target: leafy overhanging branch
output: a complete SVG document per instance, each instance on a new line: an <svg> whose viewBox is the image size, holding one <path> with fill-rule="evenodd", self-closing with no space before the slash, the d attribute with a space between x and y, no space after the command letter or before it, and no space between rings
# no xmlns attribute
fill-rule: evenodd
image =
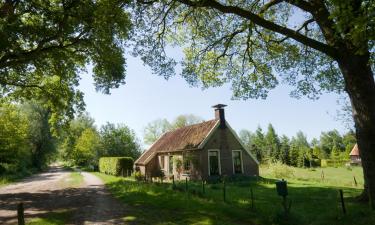
<svg viewBox="0 0 375 225"><path fill-rule="evenodd" d="M256 14L250 11L244 9L237 6L228 6L212 0L198 1L197 2L189 0L177 0L184 4L188 5L192 7L210 7L224 13L234 14L249 20L255 24L275 32L291 38L301 43L310 47L326 54L333 58L337 58L337 50L333 47L326 44L303 35L294 30L284 27L272 22L267 20Z"/></svg>

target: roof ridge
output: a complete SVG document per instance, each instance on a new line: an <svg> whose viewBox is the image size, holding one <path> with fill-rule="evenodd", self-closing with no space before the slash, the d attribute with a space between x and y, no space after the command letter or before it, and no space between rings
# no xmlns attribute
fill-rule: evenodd
<svg viewBox="0 0 375 225"><path fill-rule="evenodd" d="M194 126L204 124L202 123L206 123L218 120L219 119L212 119L210 120L204 121L199 123L193 124L178 128L174 130L169 131L164 133L161 137L166 134L181 130L182 129L183 129Z"/></svg>

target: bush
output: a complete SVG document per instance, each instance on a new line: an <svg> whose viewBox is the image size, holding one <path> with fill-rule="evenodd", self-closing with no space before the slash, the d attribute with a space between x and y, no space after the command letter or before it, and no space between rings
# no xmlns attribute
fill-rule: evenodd
<svg viewBox="0 0 375 225"><path fill-rule="evenodd" d="M326 159L322 159L321 162L321 167L341 167L345 165L348 161L349 160L340 160Z"/></svg>
<svg viewBox="0 0 375 225"><path fill-rule="evenodd" d="M99 160L99 172L107 174L117 176L122 175L122 173L126 174L127 171L132 171L133 165L134 160L130 157L101 157Z"/></svg>
<svg viewBox="0 0 375 225"><path fill-rule="evenodd" d="M276 162L278 163L273 163L269 166L271 174L276 178L289 178L294 176L294 169L291 167L281 163L282 162Z"/></svg>
<svg viewBox="0 0 375 225"><path fill-rule="evenodd" d="M136 171L134 174L134 176L135 180L140 181L144 181L145 179L145 175L144 177L140 171Z"/></svg>

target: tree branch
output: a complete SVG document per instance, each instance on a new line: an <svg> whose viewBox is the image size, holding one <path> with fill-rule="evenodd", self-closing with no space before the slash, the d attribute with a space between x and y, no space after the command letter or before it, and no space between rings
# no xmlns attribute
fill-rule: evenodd
<svg viewBox="0 0 375 225"><path fill-rule="evenodd" d="M264 13L270 8L273 6L282 2L284 2L284 0L270 0L269 2L263 5L260 9L259 14L263 14Z"/></svg>
<svg viewBox="0 0 375 225"><path fill-rule="evenodd" d="M316 50L324 53L333 58L337 58L337 50L333 47L303 35L293 30L286 27L281 26L263 18L256 14L250 11L244 9L237 6L230 6L224 5L214 0L208 0L196 2L189 0L176 0L184 4L193 7L209 7L217 10L223 13L237 15L250 21L257 25L265 28L272 31L289 37L299 42Z"/></svg>

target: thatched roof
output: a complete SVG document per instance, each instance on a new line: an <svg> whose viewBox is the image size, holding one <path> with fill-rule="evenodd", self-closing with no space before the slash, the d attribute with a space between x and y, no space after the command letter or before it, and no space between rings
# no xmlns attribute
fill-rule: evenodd
<svg viewBox="0 0 375 225"><path fill-rule="evenodd" d="M350 156L359 156L360 155L358 146L356 143L355 145L351 151L350 154Z"/></svg>
<svg viewBox="0 0 375 225"><path fill-rule="evenodd" d="M210 132L215 126L219 121L215 119L197 124L192 125L177 129L178 130L171 131L164 134L145 152L135 161L135 164L142 165L147 164L150 159L158 152L170 152L186 150L190 150L197 149L199 145L203 142Z"/></svg>

